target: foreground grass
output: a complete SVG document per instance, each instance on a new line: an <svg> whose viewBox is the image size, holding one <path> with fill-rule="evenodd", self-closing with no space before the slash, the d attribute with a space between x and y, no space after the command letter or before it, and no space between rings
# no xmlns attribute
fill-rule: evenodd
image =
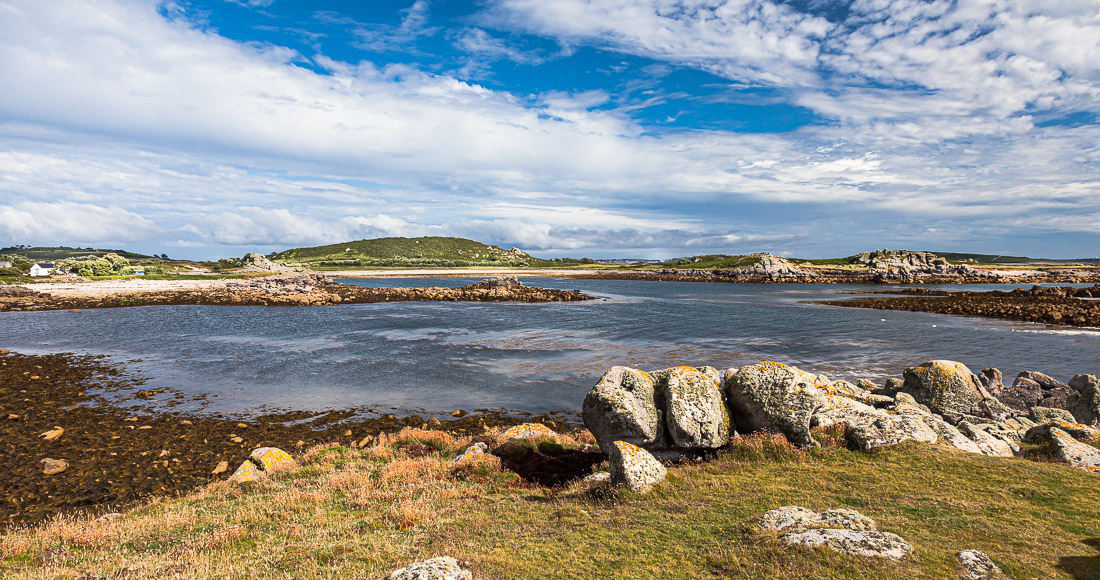
<svg viewBox="0 0 1100 580"><path fill-rule="evenodd" d="M193 577L378 578L415 560L447 554L467 563L477 578L869 578L950 578L958 575L954 554L963 549L982 549L1015 578L1090 578L1100 576L1100 558L1093 546L1100 537L1100 478L1055 464L969 455L937 446L905 445L867 454L830 446L808 453L794 451L781 437L748 437L708 461L671 468L668 480L644 496L580 484L555 492L527 487L489 455L455 467L437 455L413 458L408 454L428 446L453 457L467 442L433 431L407 430L361 449L336 446L314 448L300 458L301 467L250 485L214 484L182 499L155 502L106 524L71 518L3 535L0 576L38 578L73 577ZM901 564L778 547L774 534L759 531L754 522L765 510L793 503L812 508L852 507L877 520L881 529L901 535L917 549L914 558Z"/></svg>

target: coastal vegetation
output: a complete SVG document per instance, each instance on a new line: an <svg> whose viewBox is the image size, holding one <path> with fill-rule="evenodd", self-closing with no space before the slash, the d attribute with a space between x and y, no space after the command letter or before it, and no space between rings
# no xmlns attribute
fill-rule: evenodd
<svg viewBox="0 0 1100 580"><path fill-rule="evenodd" d="M439 267L498 266L511 267L535 265L536 260L521 250L515 248L508 250L467 239L454 237L427 237L413 238L389 237L348 242L315 247L297 248L276 253L270 258L291 265L306 265L318 267Z"/></svg>
<svg viewBox="0 0 1100 580"><path fill-rule="evenodd" d="M956 552L975 548L988 554L1013 578L1085 578L1100 568L1095 538L1100 537L1100 490L1094 475L1050 463L976 455L929 444L905 444L864 453L845 449L834 431L815 429L821 448L798 451L777 434L742 437L704 462L687 462L669 469L668 479L644 495L582 482L553 490L525 483L489 453L458 464L449 462L472 439L431 430L409 429L374 439L362 449L348 443L315 446L298 457L299 466L249 484L215 483L178 499L162 499L113 519L96 520L94 516L63 517L37 527L7 531L0 561L8 577L116 576L253 577L386 577L390 571L417 560L445 554L455 556L479 578L708 577L773 578L957 577ZM855 508L913 544L914 556L900 563L844 555L824 550L791 550L777 544L776 534L761 530L756 521L766 510L793 504L820 510L839 506ZM499 429L481 438L496 446L501 441Z"/></svg>

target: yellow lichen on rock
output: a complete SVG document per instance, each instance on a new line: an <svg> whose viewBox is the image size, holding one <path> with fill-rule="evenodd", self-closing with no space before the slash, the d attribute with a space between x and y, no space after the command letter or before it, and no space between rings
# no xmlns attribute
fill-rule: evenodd
<svg viewBox="0 0 1100 580"><path fill-rule="evenodd" d="M273 447L262 447L254 450L250 455L250 459L256 462L264 472L270 472L292 466L294 465L294 461L290 455L281 449Z"/></svg>
<svg viewBox="0 0 1100 580"><path fill-rule="evenodd" d="M236 483L252 482L262 478L264 474L257 465L250 460L245 460L235 472L229 477L229 481Z"/></svg>
<svg viewBox="0 0 1100 580"><path fill-rule="evenodd" d="M502 436L507 439L529 439L537 437L546 437L555 438L556 434L553 430L543 425L535 423L526 423L509 428Z"/></svg>

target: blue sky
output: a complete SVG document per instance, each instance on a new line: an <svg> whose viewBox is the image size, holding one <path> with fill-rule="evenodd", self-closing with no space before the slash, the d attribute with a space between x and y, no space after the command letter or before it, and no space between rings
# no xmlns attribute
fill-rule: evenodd
<svg viewBox="0 0 1100 580"><path fill-rule="evenodd" d="M856 1L486 0L476 1L118 0L0 1L0 243L111 246L196 259L384 236L455 235L521 248L540 256L655 257L758 251L808 257L838 256L878 247L1075 257L1100 256L1100 6L1093 0Z"/></svg>

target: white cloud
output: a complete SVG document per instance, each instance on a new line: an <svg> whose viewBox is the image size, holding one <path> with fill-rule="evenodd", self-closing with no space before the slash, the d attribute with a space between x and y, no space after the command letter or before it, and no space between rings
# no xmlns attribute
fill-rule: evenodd
<svg viewBox="0 0 1100 580"><path fill-rule="evenodd" d="M124 243L148 241L161 232L157 226L141 216L118 207L104 207L95 205L60 202L56 203L23 202L10 205L0 205L0 238L24 240L28 243L56 244L59 239L71 245Z"/></svg>

